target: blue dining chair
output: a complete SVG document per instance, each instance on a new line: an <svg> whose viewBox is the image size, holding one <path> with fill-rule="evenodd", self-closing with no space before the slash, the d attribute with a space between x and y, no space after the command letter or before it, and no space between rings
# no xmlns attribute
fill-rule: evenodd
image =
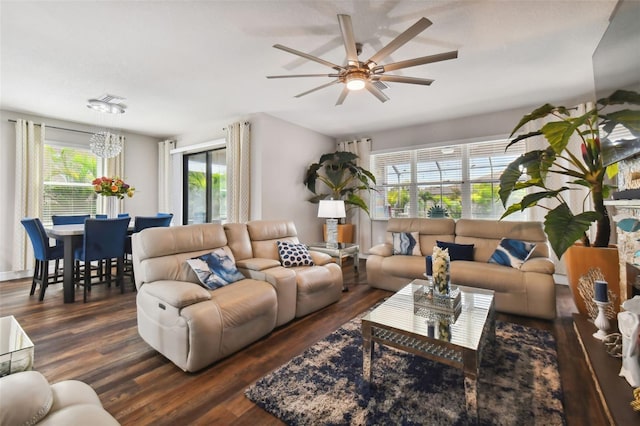
<svg viewBox="0 0 640 426"><path fill-rule="evenodd" d="M78 279L78 283L84 286L84 302L86 302L87 294L91 289L92 283L92 279L99 278L99 282L92 284L100 284L111 283L112 279L111 263L111 259L117 259L117 271L115 279L121 286L121 292L124 292L123 273L123 268L125 245L130 218L126 217L125 218L109 219L87 219L85 222L85 228L82 247L78 247L74 252L74 257L77 263L83 262L85 266L83 272L83 283ZM106 275L103 280L101 275L92 276L90 265L91 261L106 261L107 266ZM81 278L79 272L76 278ZM78 264L77 271L80 271Z"/></svg>
<svg viewBox="0 0 640 426"><path fill-rule="evenodd" d="M91 216L88 214L81 215L52 215L52 224L55 225L83 224L85 220ZM59 272L59 264L60 260L56 258L55 265L55 270L57 275ZM56 247L62 247L62 251L64 246L62 241L56 239Z"/></svg>
<svg viewBox="0 0 640 426"><path fill-rule="evenodd" d="M52 215L52 221L53 225L58 225L79 224L83 224L86 219L91 217L88 213L83 215Z"/></svg>
<svg viewBox="0 0 640 426"><path fill-rule="evenodd" d="M40 284L40 289L39 300L42 301L47 287L51 284L62 282L62 277L59 278L57 268L53 280L50 280L49 273L49 261L62 259L64 252L62 246L50 246L48 237L42 223L39 218L23 218L21 222L25 229L32 243L35 259L35 266L30 295L33 295L37 284Z"/></svg>
<svg viewBox="0 0 640 426"><path fill-rule="evenodd" d="M95 217L97 219L106 219L109 217L105 214L96 214ZM130 217L129 213L118 213L118 218L128 218Z"/></svg>
<svg viewBox="0 0 640 426"><path fill-rule="evenodd" d="M134 228L133 233L136 233L148 228L157 227L166 227L170 226L173 217L173 213L159 213L155 216L136 216L134 219ZM135 277L133 272L132 259L132 253L131 234L127 238L125 246L125 255L126 263L125 274L131 276L131 280L135 282Z"/></svg>

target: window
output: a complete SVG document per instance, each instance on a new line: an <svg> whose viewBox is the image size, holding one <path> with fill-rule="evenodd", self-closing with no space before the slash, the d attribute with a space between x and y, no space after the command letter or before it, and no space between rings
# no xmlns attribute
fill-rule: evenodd
<svg viewBox="0 0 640 426"><path fill-rule="evenodd" d="M226 149L222 148L191 154L184 154L183 159L183 183L184 187L183 214L183 224L218 222L225 221L227 216L226 193Z"/></svg>
<svg viewBox="0 0 640 426"><path fill-rule="evenodd" d="M524 152L524 146L515 145L505 152L506 140L500 140L459 145L384 153L371 155L371 169L376 177L378 192L372 196L372 218L377 219L386 219L390 217L441 217L489 219L498 219L504 212L498 193L500 176L507 165ZM509 216L513 220L526 220L526 212Z"/></svg>
<svg viewBox="0 0 640 426"><path fill-rule="evenodd" d="M96 156L85 147L73 146L59 142L46 141L44 146L43 161L43 198L42 215L43 221L49 225L52 215L96 214L96 195L91 184L92 180L101 175L100 165Z"/></svg>

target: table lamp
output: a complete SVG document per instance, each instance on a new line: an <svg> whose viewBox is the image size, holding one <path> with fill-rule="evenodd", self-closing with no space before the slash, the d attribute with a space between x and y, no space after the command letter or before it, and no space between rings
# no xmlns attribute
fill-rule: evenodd
<svg viewBox="0 0 640 426"><path fill-rule="evenodd" d="M343 200L335 200L332 199L328 200L319 200L318 217L321 218L326 218L327 239L326 240L329 245L337 247L337 230L338 218L342 218L346 217L345 205Z"/></svg>

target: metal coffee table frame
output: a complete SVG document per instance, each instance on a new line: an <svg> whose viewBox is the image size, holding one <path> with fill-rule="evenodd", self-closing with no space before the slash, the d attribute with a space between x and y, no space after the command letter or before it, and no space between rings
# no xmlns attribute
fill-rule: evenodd
<svg viewBox="0 0 640 426"><path fill-rule="evenodd" d="M462 293L462 311L454 323L450 324L449 340L442 340L434 331L434 321L450 317L439 310L425 311L423 305L418 313L412 294L420 287L429 283L424 280L415 280L395 294L362 319L363 353L363 382L365 387L371 383L375 343L386 345L463 370L466 406L471 421L478 422L478 381L483 350L487 344L493 344L495 337L495 324L494 291L458 286Z"/></svg>

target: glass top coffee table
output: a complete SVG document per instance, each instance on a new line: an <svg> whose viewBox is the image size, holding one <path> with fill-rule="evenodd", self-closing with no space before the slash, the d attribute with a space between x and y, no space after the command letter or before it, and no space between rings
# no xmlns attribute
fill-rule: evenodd
<svg viewBox="0 0 640 426"><path fill-rule="evenodd" d="M0 318L0 377L18 372L31 370L33 366L34 354L34 345L28 336L17 321L13 315Z"/></svg>
<svg viewBox="0 0 640 426"><path fill-rule="evenodd" d="M422 303L417 296L428 287L428 280L414 280L372 311L362 318L363 354L363 379L366 386L371 383L375 343L386 345L460 369L464 372L464 387L467 411L472 421L478 422L478 379L483 350L487 344L493 344L495 337L494 291L461 286L455 287L460 294L460 307L456 312Z"/></svg>

